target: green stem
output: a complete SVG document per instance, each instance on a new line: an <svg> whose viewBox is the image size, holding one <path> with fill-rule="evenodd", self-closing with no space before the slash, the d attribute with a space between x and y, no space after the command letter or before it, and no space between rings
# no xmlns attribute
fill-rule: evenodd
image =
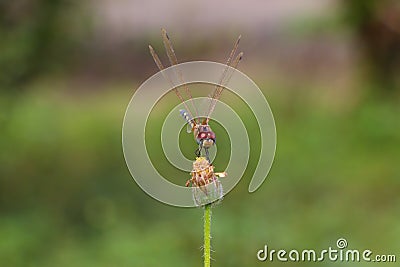
<svg viewBox="0 0 400 267"><path fill-rule="evenodd" d="M211 204L207 204L204 208L204 267L210 267L211 265L210 258L211 260Z"/></svg>

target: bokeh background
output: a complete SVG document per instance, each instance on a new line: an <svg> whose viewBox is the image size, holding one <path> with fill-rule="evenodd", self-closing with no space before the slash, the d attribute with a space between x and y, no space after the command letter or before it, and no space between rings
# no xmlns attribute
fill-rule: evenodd
<svg viewBox="0 0 400 267"><path fill-rule="evenodd" d="M181 61L198 60L225 61L233 41L238 35L242 35L241 48L246 54L239 68L257 83L267 98L275 116L278 140L275 161L267 180L255 194L248 194L247 189L257 158L257 142L253 143L251 162L241 182L213 211L213 266L309 266L310 263L257 262L256 252L266 244L273 249L324 249L335 245L337 238L346 237L350 248L369 249L378 254L400 254L400 165L400 6L397 0L370 0L222 1L127 1L17 0L0 2L0 265L8 266L202 266L202 210L177 208L162 204L148 196L135 184L126 167L122 153L121 130L125 108L137 87L157 71L146 46L150 43L161 52L160 27L168 28ZM152 159L162 169L171 169L159 146L152 146ZM150 138L159 143L159 126L165 114L154 115ZM352 266L361 264L324 261L317 266ZM245 119L248 109L238 103L238 111ZM369 266L396 266L395 263L369 263ZM190 152L194 146L190 135L187 140ZM221 137L218 144L223 147L225 142ZM183 173L182 184L189 178ZM215 125L218 136L223 131Z"/></svg>

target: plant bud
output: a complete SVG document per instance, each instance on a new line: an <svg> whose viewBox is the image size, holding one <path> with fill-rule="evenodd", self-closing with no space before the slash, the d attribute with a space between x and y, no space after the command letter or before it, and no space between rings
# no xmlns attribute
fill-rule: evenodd
<svg viewBox="0 0 400 267"><path fill-rule="evenodd" d="M193 164L193 169L191 173L192 178L188 181L192 183L193 197L194 201L197 206L203 206L217 201L223 198L223 190L222 185L214 171L213 165L209 163L207 159L203 157L198 157Z"/></svg>

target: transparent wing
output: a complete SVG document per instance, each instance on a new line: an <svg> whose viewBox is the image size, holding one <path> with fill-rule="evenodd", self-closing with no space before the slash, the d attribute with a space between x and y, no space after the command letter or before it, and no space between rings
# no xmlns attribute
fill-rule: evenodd
<svg viewBox="0 0 400 267"><path fill-rule="evenodd" d="M208 121L211 115L215 108L216 104L220 97L224 89L224 86L228 83L234 72L234 69L236 69L243 56L243 52L241 52L235 57L241 37L242 36L239 36L235 43L226 63L226 67L223 72L220 79L219 83L215 88L211 98L210 101L206 119L208 123Z"/></svg>
<svg viewBox="0 0 400 267"><path fill-rule="evenodd" d="M197 102L197 106L199 111L200 116L203 116L203 120L205 115L206 116L208 112L210 101L211 100L213 96L213 92L214 88L212 85L206 84L207 85L202 85L203 87L208 86L206 87L210 87L206 89L210 91L207 96L205 96L202 100Z"/></svg>
<svg viewBox="0 0 400 267"><path fill-rule="evenodd" d="M165 68L162 63L154 49L151 45L149 45L149 49L152 56L157 66L161 72L163 76L170 84L174 89L173 90L180 100L189 114L193 119L193 116L184 99L177 88L176 89L175 85L170 77L166 75L163 71Z"/></svg>
<svg viewBox="0 0 400 267"><path fill-rule="evenodd" d="M162 35L164 46L166 50L167 55L171 65L177 65L178 61L176 55L169 37L165 29L162 29ZM194 110L195 114L198 119L199 122L200 118L198 118L198 111L194 103L193 98L188 86L184 84L184 89L189 100L191 104L192 109ZM177 76L182 84L186 83L185 82L182 74L179 70L175 70ZM190 110L187 111L190 113ZM192 118L194 118L193 115Z"/></svg>

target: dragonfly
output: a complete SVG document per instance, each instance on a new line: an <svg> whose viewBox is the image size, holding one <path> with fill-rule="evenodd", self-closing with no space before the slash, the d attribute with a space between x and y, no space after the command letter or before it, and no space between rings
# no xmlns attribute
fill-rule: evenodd
<svg viewBox="0 0 400 267"><path fill-rule="evenodd" d="M198 146L195 152L197 158L204 156L211 165L209 154L209 150L216 142L216 136L209 124L210 118L221 95L224 89L224 86L228 83L239 63L243 57L243 52L237 53L238 48L241 37L240 35L235 42L227 60L226 65L220 78L219 82L215 87L212 93L208 96L209 102L208 108L206 112L206 116L200 117L198 115L198 110L195 104L190 90L184 81L182 73L178 70L174 71L179 80L183 84L184 97L181 91L178 90L173 83L170 77L165 77L170 82L174 89L173 90L184 106L180 111L181 116L185 119L189 129L189 132L193 132L194 138ZM178 64L178 60L171 41L165 29L161 29L162 39L170 65L173 66ZM150 44L149 47L150 53L160 71L163 71L165 68L154 48ZM186 97L188 101L184 101Z"/></svg>

